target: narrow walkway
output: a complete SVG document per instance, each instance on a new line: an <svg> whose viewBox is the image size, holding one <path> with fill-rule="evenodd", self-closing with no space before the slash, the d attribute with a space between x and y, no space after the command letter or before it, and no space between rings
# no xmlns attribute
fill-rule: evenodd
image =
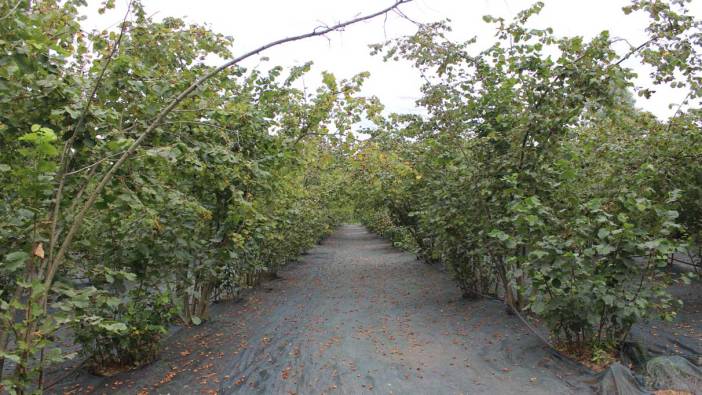
<svg viewBox="0 0 702 395"><path fill-rule="evenodd" d="M394 248L390 244L356 225L346 225L303 258L301 263L291 265L280 273L282 279L269 282L249 294L244 302L215 305L212 321L200 327L182 330L170 339L161 359L147 368L108 379L78 376L60 391L74 390L78 393L89 389L97 393L154 393L328 394L529 394L589 392L586 375L564 361L556 360L534 336L528 333L517 319L506 315L502 306L494 301L466 301L447 275Z"/></svg>

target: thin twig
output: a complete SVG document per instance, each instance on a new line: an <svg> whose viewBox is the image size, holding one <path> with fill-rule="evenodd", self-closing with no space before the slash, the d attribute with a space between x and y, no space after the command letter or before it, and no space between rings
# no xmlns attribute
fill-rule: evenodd
<svg viewBox="0 0 702 395"><path fill-rule="evenodd" d="M615 63L613 64L615 65L619 65L623 62L625 61L633 55L637 53L650 44L656 40L656 37L655 37L648 40L639 46L633 49L623 57Z"/></svg>
<svg viewBox="0 0 702 395"><path fill-rule="evenodd" d="M67 212L73 212L78 205L83 195L88 188L90 184L89 182L85 182L78 192L74 197L72 202ZM97 166L92 168L85 178L88 180L92 179L97 171Z"/></svg>
<svg viewBox="0 0 702 395"><path fill-rule="evenodd" d="M115 153L107 156L90 165L81 168L70 172L65 174L65 176L70 176L81 172L90 169L111 158L124 154L125 151L120 151L122 152Z"/></svg>
<svg viewBox="0 0 702 395"><path fill-rule="evenodd" d="M668 120L668 124L666 130L667 134L671 129L674 121L682 111L682 106L686 104L691 96L692 95L692 91L690 91L682 101L678 104L677 109L673 116Z"/></svg>
<svg viewBox="0 0 702 395"><path fill-rule="evenodd" d="M408 16L403 12L399 9L395 9L394 12L402 18L416 25L417 26L424 26L424 24L420 22L416 21Z"/></svg>

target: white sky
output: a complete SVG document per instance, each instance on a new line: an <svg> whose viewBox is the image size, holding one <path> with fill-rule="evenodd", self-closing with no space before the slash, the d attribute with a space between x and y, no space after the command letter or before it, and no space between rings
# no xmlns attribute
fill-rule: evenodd
<svg viewBox="0 0 702 395"><path fill-rule="evenodd" d="M418 112L414 103L420 96L419 88L422 80L408 63L383 62L381 57L369 55L368 45L412 33L416 30L415 25L391 13L386 21L382 18L349 27L345 32L331 34L326 38L314 38L276 48L260 55L271 59L268 63L260 66L260 58L251 58L241 65L250 67L292 66L310 61L314 62L313 72L306 77L306 85L311 88L319 84L321 71L331 71L339 78L346 78L362 71L371 71L371 76L365 85L364 94L378 96L388 111L401 113ZM215 31L235 37L236 42L234 53L239 54L276 39L307 32L323 23L329 24L379 10L391 4L394 0L196 0L142 0L148 12L158 19L169 16L181 17L190 22L206 24ZM553 27L557 35L581 35L588 38L608 29L613 37L624 37L636 46L645 41L644 29L648 20L641 14L625 16L621 10L629 0L545 0L546 8L530 24L535 27ZM484 14L508 18L533 4L533 0L415 0L401 7L403 12L412 19L422 22L428 22L451 18L454 31L452 38L460 41L478 35L478 48L485 48L493 42L494 26L481 21ZM666 118L676 111L668 108L668 104L680 102L686 93L669 89L658 89L658 93L649 100L638 98L638 105L662 118ZM118 25L128 0L117 0L117 9L102 16L95 13L99 0L90 0L83 27L102 29ZM624 64L644 77L648 74L635 59ZM698 19L702 14L702 0L693 0L690 7ZM626 52L626 44L622 43L621 51ZM646 85L646 78L641 78L640 84Z"/></svg>

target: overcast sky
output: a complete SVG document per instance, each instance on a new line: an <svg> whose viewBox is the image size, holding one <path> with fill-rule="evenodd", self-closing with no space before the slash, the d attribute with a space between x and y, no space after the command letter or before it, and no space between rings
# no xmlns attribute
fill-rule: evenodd
<svg viewBox="0 0 702 395"><path fill-rule="evenodd" d="M364 89L364 94L378 96L390 112L417 112L414 101L420 96L419 89L422 80L409 64L396 62L384 63L380 57L370 55L368 45L412 33L416 30L414 25L396 15L391 15L385 20L381 18L349 27L346 31L329 35L329 39L315 38L279 47L263 54L271 60L260 66L260 58L250 58L243 65L249 67L290 66L314 61L313 71L304 80L309 87L319 85L321 71L330 71L342 79L363 71L371 71L371 76ZM215 31L235 37L236 42L234 53L239 54L276 39L307 32L323 23L329 24L378 10L392 4L392 0L142 0L148 12L158 19L169 16L181 17L190 22L206 24ZM609 30L612 36L625 38L636 45L645 41L644 29L648 20L642 15L624 15L620 8L628 4L629 0L545 0L545 10L530 24L535 27L554 27L556 34L591 37L603 30ZM492 44L494 27L482 21L482 16L487 14L509 18L532 4L533 0L415 0L401 7L403 12L412 19L422 22L428 22L451 18L454 32L452 37L458 40L478 36L480 49ZM658 89L658 93L649 100L639 99L638 105L662 118L667 118L675 111L668 108L668 104L680 102L686 93L667 89ZM103 29L117 26L128 0L117 0L117 9L101 17L95 11L100 1L90 0L86 12L85 29ZM647 71L635 60L624 64L640 73L642 84L646 84ZM691 8L696 16L702 16L702 0L693 0ZM620 51L625 52L627 48L623 43Z"/></svg>

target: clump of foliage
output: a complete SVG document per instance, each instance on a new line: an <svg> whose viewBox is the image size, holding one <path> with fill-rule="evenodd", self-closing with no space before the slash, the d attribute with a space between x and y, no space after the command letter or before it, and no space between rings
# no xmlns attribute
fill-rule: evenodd
<svg viewBox="0 0 702 395"><path fill-rule="evenodd" d="M166 325L176 312L167 294L149 294L141 289L127 293L127 301L113 305L99 305L91 304L79 312L87 318L73 324L75 341L81 345L80 353L88 362L88 368L96 374L109 375L130 367L138 367L151 362L157 357L159 350L159 343L163 335L167 333ZM110 319L97 326L92 320L92 317L98 317L102 320Z"/></svg>
<svg viewBox="0 0 702 395"><path fill-rule="evenodd" d="M675 281L688 281L688 276L675 277L667 267L670 256L699 242L702 172L699 109L694 105L702 95L700 65L701 22L689 15L684 1L634 1L624 12L645 12L651 16L647 42L620 53L617 41L605 31L589 40L579 37L558 37L551 28L531 28L529 19L543 8L542 2L518 14L513 21L487 16L485 21L496 25L496 41L485 50L475 49L476 39L458 43L447 39L448 23L442 22L422 26L415 35L373 47L387 59L404 59L413 63L426 79L419 104L427 111L427 117L397 116L378 121L371 139L359 144L354 159L354 176L363 192L356 196L358 216L374 230L412 236L420 257L445 264L467 297L490 295L503 298L512 311L527 311L543 319L556 342L569 349L586 349L588 356L612 351L623 341L633 323L657 313L672 319L677 304L665 289ZM651 66L654 85L667 84L690 92L671 119L664 122L636 108L630 91L649 97L655 88L635 86L635 74L625 66L627 59L637 59Z"/></svg>

